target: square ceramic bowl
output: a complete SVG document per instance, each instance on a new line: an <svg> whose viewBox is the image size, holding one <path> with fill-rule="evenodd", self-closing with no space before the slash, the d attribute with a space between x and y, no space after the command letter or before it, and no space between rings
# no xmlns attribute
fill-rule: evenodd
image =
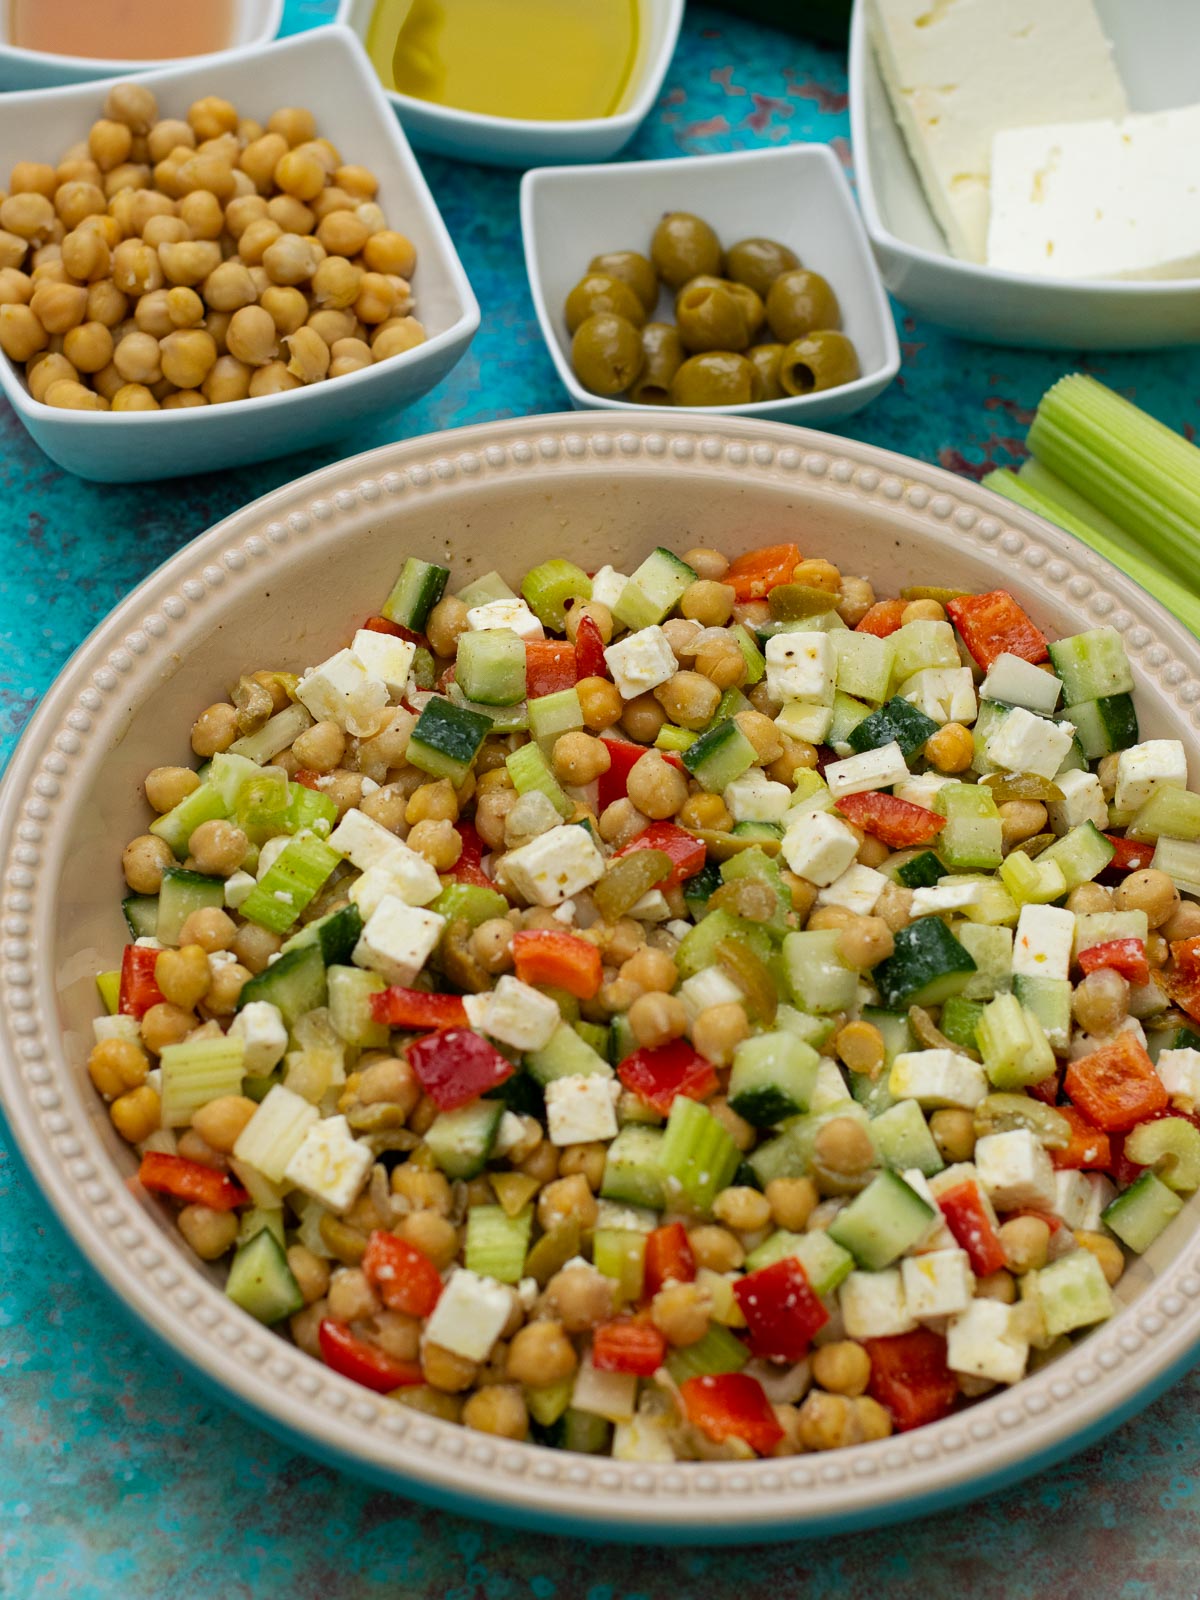
<svg viewBox="0 0 1200 1600"><path fill-rule="evenodd" d="M210 93L228 98L243 114L264 120L277 107L300 104L314 111L320 133L329 137L349 160L369 167L381 181L377 198L391 224L416 244L415 310L428 335L426 342L403 354L352 374L279 394L192 409L113 413L56 409L34 400L18 367L0 355L0 386L34 440L59 466L94 481L131 482L209 471L285 454L347 434L360 418L401 410L441 381L465 352L481 320L478 304L432 196L358 40L346 29L322 28L245 54L146 73L139 79L155 92L162 115L182 116L192 101ZM109 81L0 97L0 171L6 175L17 159L55 160L101 116Z"/></svg>
<svg viewBox="0 0 1200 1600"><path fill-rule="evenodd" d="M24 48L12 42L12 15L7 5L0 13L0 90L36 89L146 71L182 63L179 58L154 60L143 59L121 60L42 52ZM232 27L228 50L219 53L241 52L276 38L283 16L284 0L231 0ZM187 65L198 65L215 59L210 56L188 58ZM76 0L86 5L89 0Z"/></svg>
<svg viewBox="0 0 1200 1600"><path fill-rule="evenodd" d="M118 1138L85 1070L98 1004L94 980L126 942L120 850L146 826L141 780L159 762L192 762L188 734L198 709L223 696L242 671L267 664L297 670L338 648L357 619L376 609L408 554L454 566L457 584L495 566L514 582L534 563L566 553L588 568L610 559L627 571L662 540L718 546L732 556L772 539L792 538L892 592L921 574L942 584L988 590L1002 566L1006 584L1051 637L1107 623L1121 633L1133 664L1142 736L1183 740L1195 782L1200 775L1200 643L1141 590L1072 537L962 478L864 444L798 429L721 417L591 414L509 420L389 445L290 484L223 521L160 567L97 628L67 664L27 728L0 789L0 896L5 948L0 971L0 1100L28 1169L81 1251L143 1326L230 1402L290 1442L395 1491L514 1524L637 1541L730 1542L822 1535L944 1508L1058 1460L1126 1418L1194 1359L1200 1331L1200 1196L1195 1197L1117 1284L1118 1313L1034 1375L928 1427L832 1453L740 1462L634 1462L567 1453L470 1432L358 1387L259 1324L224 1296L220 1270L190 1255L165 1207L131 1182L137 1158Z"/></svg>
<svg viewBox="0 0 1200 1600"><path fill-rule="evenodd" d="M529 171L521 184L521 217L526 266L537 317L555 367L575 409L627 411L637 409L630 400L600 397L583 387L573 371L563 302L594 256L606 250L633 249L647 254L654 227L665 212L682 209L704 217L726 246L746 237L768 235L791 247L804 265L826 276L840 300L843 329L857 349L862 375L854 382L823 392L737 406L704 408L703 415L742 415L787 421L828 422L856 413L889 385L900 367L900 354L892 314L845 176L831 148L816 144L797 144L730 154L577 168L555 167ZM672 294L664 288L656 314L659 320L673 320ZM671 415L695 408L668 408Z"/></svg>
<svg viewBox="0 0 1200 1600"><path fill-rule="evenodd" d="M856 0L852 23L849 63L851 130L858 195L873 248L889 291L917 314L964 337L1005 345L1112 350L1164 347L1200 341L1200 280L1143 281L1057 280L983 266L954 258L931 212L880 75L871 43L864 0ZM1196 63L1200 56L1200 7L1192 0L1096 0L1096 7L1135 112L1157 110L1192 103L1197 98Z"/></svg>
<svg viewBox="0 0 1200 1600"><path fill-rule="evenodd" d="M509 118L457 109L388 89L385 94L398 113L414 145L444 155L489 165L520 168L549 161L585 162L609 159L627 144L655 104L674 52L683 14L684 0L638 0L639 33L637 55L630 78L617 110L608 117L573 120L546 120ZM366 40L377 0L341 0L335 19ZM581 0L559 0L564 4L579 4Z"/></svg>

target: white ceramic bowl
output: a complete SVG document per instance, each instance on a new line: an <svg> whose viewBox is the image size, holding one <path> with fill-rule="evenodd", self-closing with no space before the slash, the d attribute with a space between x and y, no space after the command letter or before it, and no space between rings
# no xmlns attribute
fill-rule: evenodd
<svg viewBox="0 0 1200 1600"><path fill-rule="evenodd" d="M1200 279L1157 281L1054 280L965 262L953 257L931 212L888 99L869 38L864 0L855 0L849 59L851 129L858 194L870 238L889 290L916 313L963 336L1004 345L1107 350L1154 348L1200 341ZM1191 103L1197 98L1196 64L1200 57L1200 6L1191 0L1095 0L1134 111L1150 111Z"/></svg>
<svg viewBox="0 0 1200 1600"><path fill-rule="evenodd" d="M610 557L625 569L662 540L720 546L732 555L771 538L795 537L807 553L831 552L848 572L870 572L886 592L924 572L943 584L990 588L998 571L1039 624L1055 635L1106 622L1121 632L1135 668L1140 724L1146 737L1180 736L1200 775L1200 643L1143 592L1065 533L948 472L852 441L734 418L565 415L489 424L387 446L289 485L227 519L158 569L99 626L67 665L29 725L0 788L0 892L5 958L0 968L0 1098L31 1174L87 1259L142 1324L230 1401L296 1445L399 1491L512 1523L637 1540L744 1541L822 1533L941 1508L1054 1461L1129 1415L1192 1358L1200 1328L1200 1199L1194 1199L1119 1283L1120 1313L1038 1374L928 1428L831 1454L741 1463L623 1463L489 1438L414 1412L356 1386L261 1327L222 1294L219 1271L190 1255L160 1203L126 1183L134 1168L85 1072L97 1001L93 980L124 942L120 849L145 826L140 781L156 763L188 760L191 719L249 667L299 668L326 655L387 591L406 553L453 564L460 579L497 566L514 580L534 562L567 552L588 567Z"/></svg>
<svg viewBox="0 0 1200 1600"><path fill-rule="evenodd" d="M28 90L142 72L181 63L176 60L136 60L103 59L28 50L10 42L11 22L9 10L6 5L0 12L0 90ZM229 50L212 55L187 58L187 66L207 63L229 54L238 54L276 38L283 15L284 0L233 0L233 25ZM76 0L85 6L90 0Z"/></svg>
<svg viewBox="0 0 1200 1600"><path fill-rule="evenodd" d="M626 145L654 105L673 55L683 15L684 0L639 0L639 51L629 83L616 112L604 118L553 121L502 117L455 109L391 90L385 91L415 146L446 155L489 165L522 168L549 161L585 162L608 159ZM365 40L376 0L342 0L335 17Z"/></svg>
<svg viewBox="0 0 1200 1600"><path fill-rule="evenodd" d="M824 392L736 406L702 408L705 415L745 415L779 420L824 423L854 414L886 388L899 370L900 355L892 314L845 176L834 153L825 145L799 144L729 154L576 168L556 167L528 171L521 184L521 216L526 266L538 322L556 369L575 409L636 410L630 400L602 398L583 387L573 372L564 304L568 292L585 273L592 256L607 250L632 249L647 254L653 229L665 211L692 211L710 223L726 246L750 236L770 236L790 246L804 264L828 278L841 304L843 329L856 346L862 374L856 381ZM664 289L656 316L673 321L673 295ZM669 408L671 415L698 408Z"/></svg>
<svg viewBox="0 0 1200 1600"><path fill-rule="evenodd" d="M146 73L139 80L155 91L162 114L182 116L193 100L212 93L228 98L246 115L263 119L280 106L301 105L314 111L320 132L333 140L347 160L368 166L380 180L378 200L391 224L414 240L418 261L413 283L418 316L429 338L411 351L347 376L265 397L191 409L115 413L56 409L32 399L21 371L0 355L0 387L35 440L60 467L95 481L132 482L214 470L292 452L349 433L358 419L401 409L432 389L459 361L479 325L480 309L430 191L357 38L347 29L324 27L254 51ZM101 116L108 80L25 94L0 96L0 174L20 159L55 160Z"/></svg>

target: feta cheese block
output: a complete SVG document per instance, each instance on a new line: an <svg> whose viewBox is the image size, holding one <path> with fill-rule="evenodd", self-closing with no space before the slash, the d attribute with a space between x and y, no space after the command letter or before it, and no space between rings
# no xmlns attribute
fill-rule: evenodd
<svg viewBox="0 0 1200 1600"><path fill-rule="evenodd" d="M1014 1129L981 1137L975 1145L974 1158L980 1182L995 1207L1002 1212L1025 1207L1051 1211L1056 1200L1055 1173L1046 1150L1029 1129Z"/></svg>
<svg viewBox="0 0 1200 1600"><path fill-rule="evenodd" d="M513 1292L507 1285L459 1266L452 1272L424 1329L424 1339L471 1361L483 1361L489 1355L511 1314L513 1303Z"/></svg>
<svg viewBox="0 0 1200 1600"><path fill-rule="evenodd" d="M974 722L978 712L977 698L971 668L963 666L957 668L935 667L922 669L903 682L898 694L941 726L950 721L966 724Z"/></svg>
<svg viewBox="0 0 1200 1600"><path fill-rule="evenodd" d="M436 899L442 888L435 867L400 840L393 840L393 847L387 855L373 864L350 886L349 897L357 906L364 920L370 919L384 897L391 895L411 905L422 906Z"/></svg>
<svg viewBox="0 0 1200 1600"><path fill-rule="evenodd" d="M890 880L883 874L856 861L832 883L820 889L816 898L818 904L839 905L859 915L870 915Z"/></svg>
<svg viewBox="0 0 1200 1600"><path fill-rule="evenodd" d="M545 637L543 626L522 598L505 598L492 601L469 609L467 613L468 631L486 631L496 629L509 629L522 639L541 639Z"/></svg>
<svg viewBox="0 0 1200 1600"><path fill-rule="evenodd" d="M285 1179L334 1212L343 1212L349 1208L362 1190L375 1160L374 1153L369 1145L354 1138L345 1117L338 1115L316 1121L308 1130L303 1141L288 1162L284 1171Z"/></svg>
<svg viewBox="0 0 1200 1600"><path fill-rule="evenodd" d="M1060 122L1005 130L996 134L992 149L992 208L988 239L988 265L1008 270L1056 278L1166 280L1200 275L1200 187L1194 155L1200 139L1200 104L1112 119Z"/></svg>
<svg viewBox="0 0 1200 1600"><path fill-rule="evenodd" d="M595 573L592 579L592 601L604 605L613 610L620 599L628 580L627 576L617 571L610 565L606 564Z"/></svg>
<svg viewBox="0 0 1200 1600"><path fill-rule="evenodd" d="M550 1142L559 1147L615 1138L617 1133L616 1102L621 1092L619 1080L596 1074L566 1076L550 1081L545 1087L545 1101Z"/></svg>
<svg viewBox="0 0 1200 1600"><path fill-rule="evenodd" d="M889 1092L897 1099L915 1099L924 1111L955 1107L973 1110L989 1092L987 1076L982 1066L950 1048L937 1048L896 1054L888 1079Z"/></svg>
<svg viewBox="0 0 1200 1600"><path fill-rule="evenodd" d="M829 764L825 769L824 777L830 792L835 798L888 787L904 781L909 775L909 770L899 743L894 740L886 745L870 749Z"/></svg>
<svg viewBox="0 0 1200 1600"><path fill-rule="evenodd" d="M792 700L823 702L832 699L836 658L830 634L822 632L797 631L776 634L767 639L765 650L767 688L770 698L782 704Z"/></svg>
<svg viewBox="0 0 1200 1600"><path fill-rule="evenodd" d="M964 909L974 905L980 900L981 886L978 880L961 883L949 881L930 887L920 887L913 891L910 912L912 918Z"/></svg>
<svg viewBox="0 0 1200 1600"><path fill-rule="evenodd" d="M1013 946L1012 971L1014 975L1063 979L1068 978L1076 929L1075 914L1065 908L1048 905L1024 905L1020 912Z"/></svg>
<svg viewBox="0 0 1200 1600"><path fill-rule="evenodd" d="M1172 1100L1189 1110L1200 1103L1200 1049L1181 1047L1161 1051L1155 1064L1158 1075Z"/></svg>
<svg viewBox="0 0 1200 1600"><path fill-rule="evenodd" d="M726 805L735 821L776 822L781 820L789 808L793 792L788 785L769 779L761 768L753 767L749 771L726 786L723 797Z"/></svg>
<svg viewBox="0 0 1200 1600"><path fill-rule="evenodd" d="M361 872L366 872L369 868L389 855L399 847L405 850L409 849L395 834L358 808L350 808L330 834L327 842Z"/></svg>
<svg viewBox="0 0 1200 1600"><path fill-rule="evenodd" d="M521 1051L535 1051L544 1048L562 1019L557 1002L547 995L508 974L500 977L494 990L481 993L464 995L463 1000L469 1022L473 1028Z"/></svg>
<svg viewBox="0 0 1200 1600"><path fill-rule="evenodd" d="M947 1335L947 1364L952 1371L1007 1384L1016 1383L1024 1374L1029 1352L1028 1340L1020 1336L1013 1308L997 1300L984 1298L972 1300L964 1312L951 1319Z"/></svg>
<svg viewBox="0 0 1200 1600"><path fill-rule="evenodd" d="M574 825L561 825L546 832L524 845L510 851L501 858L498 875L531 905L555 906L598 881L605 870L605 859L585 828Z"/></svg>
<svg viewBox="0 0 1200 1600"><path fill-rule="evenodd" d="M886 1337L911 1331L916 1325L915 1319L907 1305L901 1271L895 1267L879 1271L851 1271L838 1290L838 1302L847 1335L855 1339Z"/></svg>
<svg viewBox="0 0 1200 1600"><path fill-rule="evenodd" d="M1139 808L1158 787L1187 788L1187 762L1183 744L1180 740L1163 739L1143 742L1121 751L1118 758L1114 802L1118 812L1131 812Z"/></svg>
<svg viewBox="0 0 1200 1600"><path fill-rule="evenodd" d="M881 77L932 211L955 257L981 263L987 258L993 140L1001 130L1126 115L1127 99L1091 0L869 0L868 20Z"/></svg>
<svg viewBox="0 0 1200 1600"><path fill-rule="evenodd" d="M282 1059L288 1046L288 1032L278 1007L267 1001L251 1001L235 1015L226 1037L239 1039L243 1042L245 1072L252 1076L266 1076Z"/></svg>
<svg viewBox="0 0 1200 1600"><path fill-rule="evenodd" d="M660 626L654 625L630 634L604 650L605 659L615 684L623 699L631 699L668 681L678 669L678 664L667 637Z"/></svg>
<svg viewBox="0 0 1200 1600"><path fill-rule="evenodd" d="M378 731L385 719L389 696L387 683L370 672L353 650L344 647L320 665L306 671L296 689L296 697L315 719L335 722L348 733L358 737L370 737Z"/></svg>
<svg viewBox="0 0 1200 1600"><path fill-rule="evenodd" d="M436 946L446 921L443 916L408 904L396 895L386 894L368 920L356 945L352 958L355 964L378 972L388 984L410 985Z"/></svg>
<svg viewBox="0 0 1200 1600"><path fill-rule="evenodd" d="M385 683L392 698L399 699L405 692L417 645L409 640L368 629L359 629L354 636L352 650L369 674Z"/></svg>
<svg viewBox="0 0 1200 1600"><path fill-rule="evenodd" d="M922 1320L958 1314L966 1310L973 1296L975 1280L967 1253L959 1247L934 1250L903 1259L900 1268L907 1309L915 1319Z"/></svg>
<svg viewBox="0 0 1200 1600"><path fill-rule="evenodd" d="M1050 803L1048 808L1051 825L1059 834L1064 834L1072 828L1089 821L1103 832L1109 825L1108 809L1099 778L1091 771L1075 770L1057 775L1054 781L1062 793L1062 800Z"/></svg>
<svg viewBox="0 0 1200 1600"><path fill-rule="evenodd" d="M790 869L819 887L829 885L847 870L856 857L859 846L858 837L844 822L826 812L813 812L803 815L789 826L783 837L781 852Z"/></svg>
<svg viewBox="0 0 1200 1600"><path fill-rule="evenodd" d="M1074 725L1068 722L1056 723L1036 715L1023 707L1015 707L1004 719L997 730L987 741L986 754L989 760L1012 772L1027 772L1049 779L1053 777L1070 749L1075 731Z"/></svg>

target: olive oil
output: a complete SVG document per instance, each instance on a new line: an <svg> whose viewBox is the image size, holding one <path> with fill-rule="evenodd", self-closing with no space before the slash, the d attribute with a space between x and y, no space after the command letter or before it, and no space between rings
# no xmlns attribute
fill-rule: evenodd
<svg viewBox="0 0 1200 1600"><path fill-rule="evenodd" d="M464 110L508 118L556 121L606 117L618 110L634 69L638 44L638 0L411 0L379 0L368 29L367 48L384 86L413 97Z"/></svg>

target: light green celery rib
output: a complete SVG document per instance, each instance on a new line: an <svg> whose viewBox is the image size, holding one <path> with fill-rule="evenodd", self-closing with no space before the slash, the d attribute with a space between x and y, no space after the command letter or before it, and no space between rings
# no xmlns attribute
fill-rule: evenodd
<svg viewBox="0 0 1200 1600"><path fill-rule="evenodd" d="M1200 550L1200 450L1089 376L1074 373L1060 380L1044 395L1028 435L1028 447L1043 464L1110 517L1187 583L1194 581Z"/></svg>
<svg viewBox="0 0 1200 1600"><path fill-rule="evenodd" d="M997 469L982 479L983 486L1045 518L1079 539L1091 549L1112 563L1157 599L1193 633L1200 637L1200 599L1136 547L1112 535L1107 529L1112 526L1106 517L1100 526L1087 520L1074 510L1069 510L1007 469Z"/></svg>

